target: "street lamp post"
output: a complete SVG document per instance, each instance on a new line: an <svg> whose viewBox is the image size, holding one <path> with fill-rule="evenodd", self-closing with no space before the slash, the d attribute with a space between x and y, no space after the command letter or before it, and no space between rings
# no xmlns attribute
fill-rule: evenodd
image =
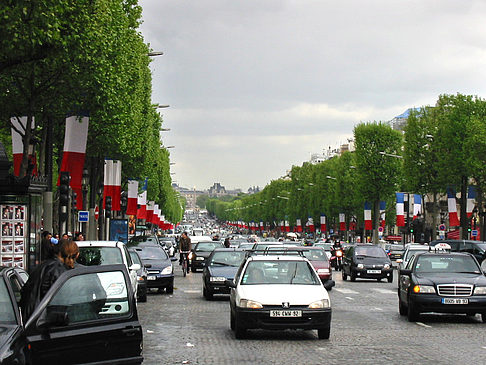
<svg viewBox="0 0 486 365"><path fill-rule="evenodd" d="M89 184L89 173L87 168L83 168L82 181L82 209L83 211L87 209L88 203L87 205L87 200ZM82 232L85 237L89 228L88 228L90 223L94 223L89 221L83 224L82 225Z"/></svg>

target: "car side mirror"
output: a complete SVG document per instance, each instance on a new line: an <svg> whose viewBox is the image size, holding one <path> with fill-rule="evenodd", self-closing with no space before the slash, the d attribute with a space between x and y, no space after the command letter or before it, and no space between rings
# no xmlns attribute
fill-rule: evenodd
<svg viewBox="0 0 486 365"><path fill-rule="evenodd" d="M324 283L324 287L326 290L330 290L331 288L335 286L335 281L333 280L329 280Z"/></svg>
<svg viewBox="0 0 486 365"><path fill-rule="evenodd" d="M146 268L150 268L153 266L150 264L145 264L144 267Z"/></svg>
<svg viewBox="0 0 486 365"><path fill-rule="evenodd" d="M129 269L135 271L140 270L141 268L140 264L135 264L137 263L133 264L132 265Z"/></svg>
<svg viewBox="0 0 486 365"><path fill-rule="evenodd" d="M410 276L412 272L412 270L408 269L404 269L400 270L400 275L403 275Z"/></svg>
<svg viewBox="0 0 486 365"><path fill-rule="evenodd" d="M227 280L229 279L225 280L225 285L231 288L236 288L237 285L236 284L233 280Z"/></svg>

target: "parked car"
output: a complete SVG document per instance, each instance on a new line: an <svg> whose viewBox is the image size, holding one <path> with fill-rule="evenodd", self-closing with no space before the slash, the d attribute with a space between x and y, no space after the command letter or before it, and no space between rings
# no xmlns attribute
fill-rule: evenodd
<svg viewBox="0 0 486 365"><path fill-rule="evenodd" d="M452 240L447 239L443 240L435 240L430 242L429 246L432 247L436 246L439 243L446 243L451 247L450 252L464 252L471 253L477 260L481 264L486 258L486 242L482 241L468 240Z"/></svg>
<svg viewBox="0 0 486 365"><path fill-rule="evenodd" d="M147 302L147 290L148 292L147 281L148 273L139 256L135 249L129 249L128 251L133 262L140 265L140 268L137 272L137 300L140 302Z"/></svg>
<svg viewBox="0 0 486 365"><path fill-rule="evenodd" d="M192 246L192 250L190 254L189 253L189 257L191 264L191 271L195 272L199 269L203 269L205 265L207 259L214 249L219 248L224 248L222 242L218 241L202 241Z"/></svg>
<svg viewBox="0 0 486 365"><path fill-rule="evenodd" d="M172 262L171 260L176 260L177 258L170 259L164 249L160 245L147 242L140 242L133 246L129 243L129 247L137 252L140 257L143 264L147 269L148 274L147 279L147 285L148 289L156 288L160 294L164 291L168 294L172 294L174 289L174 272Z"/></svg>
<svg viewBox="0 0 486 365"><path fill-rule="evenodd" d="M321 282L316 272L308 260L300 256L258 255L248 257L245 263L241 265L234 280L226 283L231 287L230 300L230 327L235 333L236 338L241 338L245 336L247 330L257 328L273 330L292 329L317 330L319 339L328 339L330 335L331 319L331 305L328 293Z"/></svg>
<svg viewBox="0 0 486 365"><path fill-rule="evenodd" d="M61 363L65 364L108 363L141 364L143 360L142 353L142 329L139 323L135 299L125 265L97 265L89 267L80 267L64 272L51 287L27 321L22 323L18 302L20 291L18 284L23 285L23 281L13 268L0 267L0 331L1 335L0 346L0 364L38 365ZM117 311L106 310L113 303L117 303Z"/></svg>
<svg viewBox="0 0 486 365"><path fill-rule="evenodd" d="M233 280L236 273L243 260L245 259L246 251L242 249L234 248L217 248L209 255L206 266L204 266L202 279L203 283L203 296L208 300L212 299L214 294L230 294L230 289L226 284L226 280Z"/></svg>
<svg viewBox="0 0 486 365"><path fill-rule="evenodd" d="M407 316L409 321L417 321L421 313L431 312L438 313L458 313L470 315L480 314L483 322L486 322L486 278L477 261L473 255L469 253L438 252L416 254L404 269L400 270L398 295L399 305L399 313Z"/></svg>
<svg viewBox="0 0 486 365"><path fill-rule="evenodd" d="M349 247L345 250L343 259L342 278L345 281L349 275L351 281L355 281L358 278L363 278L376 279L380 281L385 278L391 283L393 280L393 270L391 261L381 246L363 244Z"/></svg>
<svg viewBox="0 0 486 365"><path fill-rule="evenodd" d="M133 262L124 243L119 241L77 241L80 253L77 262L85 266L101 265L124 264L129 274L133 293L137 294L137 272L140 268L140 265Z"/></svg>

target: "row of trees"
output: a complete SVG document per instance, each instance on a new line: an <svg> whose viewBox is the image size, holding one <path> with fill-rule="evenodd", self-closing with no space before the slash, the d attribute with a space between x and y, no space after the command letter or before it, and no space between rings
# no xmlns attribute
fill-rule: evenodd
<svg viewBox="0 0 486 365"><path fill-rule="evenodd" d="M49 177L50 185L57 180L62 154L64 136L65 118L68 113L89 113L90 121L85 166L90 170L90 207L94 207L99 189L103 183L103 162L105 157L121 160L123 168L122 180L126 182L128 178L148 178L148 199L158 202L167 219L176 222L182 219L184 202L172 188L169 170L169 152L161 146L160 135L162 119L155 106L151 104L151 78L149 48L138 29L141 21L141 8L136 0L51 0L39 1L25 0L19 1L7 0L0 3L0 17L2 21L0 32L0 105L1 133L5 146L10 145L10 117L28 116L28 127L35 118L35 128L27 128L23 131L24 155L20 176L25 176L28 167L27 148L34 141L39 157L39 173Z"/></svg>
<svg viewBox="0 0 486 365"><path fill-rule="evenodd" d="M347 152L316 165L307 162L300 166L293 166L287 176L272 181L259 193L230 200L209 199L205 204L208 210L222 220L234 221L277 222L285 219L294 222L300 218L304 223L310 216L317 224L322 213L326 214L328 225L336 226L339 213L345 213L347 222L356 219L358 227L363 227L363 216L364 202L372 202L374 237L376 241L380 215L379 201L387 202L387 224L395 225L395 192L403 191L431 197L427 207L433 218L433 227L437 227L439 214L439 200L450 186L461 192L460 204L462 233L467 235L466 190L468 184L475 184L478 192L477 205L479 216L483 217L483 206L486 177L486 101L480 98L458 94L457 95L440 95L435 107L426 106L411 112L403 133L392 129L388 124L379 122L357 124L354 130L355 152Z"/></svg>

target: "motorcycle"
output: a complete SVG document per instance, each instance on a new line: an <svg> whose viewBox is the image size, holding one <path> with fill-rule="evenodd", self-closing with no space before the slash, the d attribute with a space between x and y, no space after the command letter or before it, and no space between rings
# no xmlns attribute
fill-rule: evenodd
<svg viewBox="0 0 486 365"><path fill-rule="evenodd" d="M331 267L333 267L335 270L340 271L342 270L342 265L343 253L342 248L337 248L333 250L333 254L330 259Z"/></svg>

